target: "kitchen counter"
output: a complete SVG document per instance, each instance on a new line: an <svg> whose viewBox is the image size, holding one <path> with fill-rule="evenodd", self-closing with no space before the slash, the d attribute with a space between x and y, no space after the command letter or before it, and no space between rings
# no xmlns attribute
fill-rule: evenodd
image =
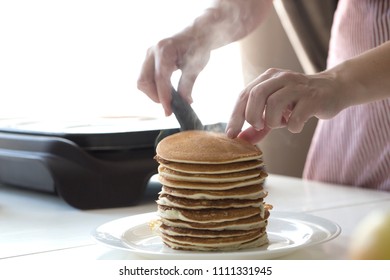
<svg viewBox="0 0 390 280"><path fill-rule="evenodd" d="M57 196L0 185L0 259L14 259L22 261L36 261L49 259L62 261L71 260L88 260L107 259L116 260L143 259L140 256L125 250L118 250L98 243L90 234L94 229L105 223L128 216L155 211L156 205L152 197L147 197L137 205L133 207L92 210L84 211L72 208ZM279 257L283 259L329 259L336 260L349 258L347 253L351 235L361 218L372 210L381 209L390 209L390 193L336 185L314 182L271 174L266 180L266 188L269 193L266 202L273 205L273 211L305 213L328 219L338 224L341 228L341 234L334 239L319 245L304 248Z"/></svg>

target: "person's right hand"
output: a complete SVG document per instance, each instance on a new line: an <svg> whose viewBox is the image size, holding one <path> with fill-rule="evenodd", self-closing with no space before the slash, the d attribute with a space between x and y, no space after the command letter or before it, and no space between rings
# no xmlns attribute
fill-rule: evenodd
<svg viewBox="0 0 390 280"><path fill-rule="evenodd" d="M172 114L171 104L171 77L173 72L177 70L181 70L181 75L177 89L180 94L188 103L192 103L191 95L194 83L199 74L204 68L208 62L210 57L210 50L206 48L197 40L192 36L188 35L189 31L184 29L184 31L172 37L161 40L156 45L149 48L138 79L137 84L138 89L144 92L150 98L154 101L163 105L166 117Z"/></svg>
<svg viewBox="0 0 390 280"><path fill-rule="evenodd" d="M262 140L267 134L272 129L283 127L287 127L290 132L297 133L301 132L306 122L312 117L316 117L320 119L327 119L332 118L349 105L350 95L346 93L353 91L349 89L352 85L341 81L338 74L339 70L336 68L310 75L287 70L273 68L266 71L246 86L239 96L226 129L227 135L231 138L239 137L255 144ZM245 121L252 126L245 130L241 131Z"/></svg>

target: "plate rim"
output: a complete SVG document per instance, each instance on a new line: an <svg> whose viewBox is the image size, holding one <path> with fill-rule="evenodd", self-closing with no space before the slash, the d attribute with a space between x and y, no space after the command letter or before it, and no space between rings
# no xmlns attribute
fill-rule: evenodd
<svg viewBox="0 0 390 280"><path fill-rule="evenodd" d="M275 219L285 219L290 220L294 219L303 223L306 222L321 221L321 223L314 225L323 227L325 223L333 229L326 228L329 235L322 239L309 241L310 242L286 248L282 247L267 251L261 251L253 249L246 249L235 251L199 252L172 250L172 252L153 252L145 250L140 250L130 246L123 239L124 234L130 230L138 226L147 224L147 221L142 221L142 218L149 219L158 218L157 211L131 215L113 220L100 225L94 229L91 233L95 240L104 245L113 248L127 251L139 256L149 259L176 259L180 258L197 259L203 259L207 258L218 259L219 256L225 259L236 259L242 257L247 257L256 259L271 259L290 254L298 250L310 247L324 243L334 239L339 236L342 230L339 224L326 218L314 215L310 213L302 212L276 211L272 211L268 220L271 221ZM99 230L118 224L120 224L130 219L138 219L130 226L127 224L122 226L120 233L116 235L112 235L108 232ZM112 240L108 243L107 236ZM106 234L106 237L101 237L101 234Z"/></svg>

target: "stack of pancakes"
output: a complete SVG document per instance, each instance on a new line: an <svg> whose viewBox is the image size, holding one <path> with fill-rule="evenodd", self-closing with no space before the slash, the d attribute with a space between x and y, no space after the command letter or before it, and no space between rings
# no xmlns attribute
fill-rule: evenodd
<svg viewBox="0 0 390 280"><path fill-rule="evenodd" d="M157 202L160 221L158 229L164 243L168 246L175 249L211 251L218 250L233 250L256 247L260 246L268 242L266 231L269 206L264 203L263 199L267 196L267 192L263 190L263 184L267 174L264 170L261 151L257 147L239 139L229 139L226 134L202 131L184 131L165 138L158 144L156 151L156 159L159 163L159 180L163 186Z"/></svg>

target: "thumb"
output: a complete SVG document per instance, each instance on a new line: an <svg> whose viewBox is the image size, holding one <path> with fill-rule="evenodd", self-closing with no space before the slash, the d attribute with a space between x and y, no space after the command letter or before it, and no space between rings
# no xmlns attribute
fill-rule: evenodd
<svg viewBox="0 0 390 280"><path fill-rule="evenodd" d="M266 126L261 130L257 130L253 127L252 126L248 128L240 133L237 137L241 139L245 140L251 143L252 144L256 144L260 142L269 132L272 129L267 126Z"/></svg>

